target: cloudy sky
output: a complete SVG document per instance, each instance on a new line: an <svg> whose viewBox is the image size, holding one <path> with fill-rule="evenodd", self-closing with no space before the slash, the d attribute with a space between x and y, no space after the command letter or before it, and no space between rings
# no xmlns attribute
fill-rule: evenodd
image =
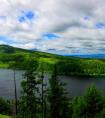
<svg viewBox="0 0 105 118"><path fill-rule="evenodd" d="M60 54L74 54L101 53L105 53L105 0L0 0L0 44L7 44L18 47L28 49L33 49L37 50L50 52Z"/></svg>

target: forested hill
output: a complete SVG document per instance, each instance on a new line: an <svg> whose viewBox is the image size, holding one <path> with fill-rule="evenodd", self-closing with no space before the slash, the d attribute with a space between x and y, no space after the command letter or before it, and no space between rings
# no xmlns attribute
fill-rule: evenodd
<svg viewBox="0 0 105 118"><path fill-rule="evenodd" d="M10 54L18 52L26 52L26 50L18 48L13 47L8 45L0 45L0 54L6 54L4 53L9 54ZM28 50L27 51L28 53Z"/></svg>
<svg viewBox="0 0 105 118"><path fill-rule="evenodd" d="M51 71L54 64L56 63L57 65L57 70L59 74L68 75L86 76L105 76L105 61L104 59L100 59L86 58L85 59L83 58L68 56L70 57L55 55L57 54L44 53L46 52L33 51L17 48L11 46L5 45L0 45L0 68L11 68L11 65L15 62L17 63L17 67L15 68L21 69L25 69L28 64L27 64L30 59L33 63L33 61L37 60L38 64L40 64L44 63L44 69L47 71Z"/></svg>
<svg viewBox="0 0 105 118"><path fill-rule="evenodd" d="M28 50L14 47L7 45L0 45L0 54L8 54L6 55L11 54L35 54L35 56L40 57L61 57L61 56L54 54L52 54L44 52L36 51L32 50Z"/></svg>

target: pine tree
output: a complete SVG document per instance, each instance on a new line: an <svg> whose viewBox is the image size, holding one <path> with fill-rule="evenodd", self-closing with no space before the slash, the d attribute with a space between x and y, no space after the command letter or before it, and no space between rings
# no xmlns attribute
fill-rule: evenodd
<svg viewBox="0 0 105 118"><path fill-rule="evenodd" d="M33 60L33 63L30 61L30 63L28 63L33 65L29 65L31 66L31 68L27 68L27 69L24 76L24 81L22 83L22 95L20 101L20 113L22 118L36 118L36 117L38 118L38 111L40 104L39 89L40 80L37 78L37 75L35 70L36 70L34 66L35 66L35 62Z"/></svg>
<svg viewBox="0 0 105 118"><path fill-rule="evenodd" d="M72 116L72 118L100 118L97 116L101 116L99 117L101 118L102 115L104 115L104 107L105 103L102 95L98 89L93 85L91 86L90 86L85 95L81 97L77 97L72 100L72 113L73 111ZM102 118L104 118L103 116Z"/></svg>
<svg viewBox="0 0 105 118"><path fill-rule="evenodd" d="M47 118L47 98L46 100L47 96L47 84L45 74L46 73L45 70L45 63L40 63L40 68L39 66L40 70L41 74L40 72L41 86L41 118Z"/></svg>
<svg viewBox="0 0 105 118"><path fill-rule="evenodd" d="M104 106L103 97L101 93L96 87L97 86L93 85L87 90L85 97L84 95L84 99L86 103L86 112L89 118L91 118L92 117L93 118L98 112L99 114L100 110L101 112Z"/></svg>
<svg viewBox="0 0 105 118"><path fill-rule="evenodd" d="M81 97L77 97L73 98L72 102L71 103L71 109L72 113L71 114L72 118L87 118L86 109L86 103L83 96Z"/></svg>
<svg viewBox="0 0 105 118"><path fill-rule="evenodd" d="M69 110L68 106L69 108L69 103L66 92L63 85L59 80L57 76L57 70L56 65L55 65L53 73L51 78L49 82L50 86L49 91L48 98L50 109L50 118L70 118L69 114Z"/></svg>

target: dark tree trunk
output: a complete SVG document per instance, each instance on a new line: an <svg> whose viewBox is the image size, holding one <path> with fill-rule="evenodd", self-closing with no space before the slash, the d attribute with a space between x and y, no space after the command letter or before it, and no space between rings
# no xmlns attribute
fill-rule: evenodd
<svg viewBox="0 0 105 118"><path fill-rule="evenodd" d="M16 80L15 69L14 70L14 87L15 99L15 113L17 116L17 91Z"/></svg>

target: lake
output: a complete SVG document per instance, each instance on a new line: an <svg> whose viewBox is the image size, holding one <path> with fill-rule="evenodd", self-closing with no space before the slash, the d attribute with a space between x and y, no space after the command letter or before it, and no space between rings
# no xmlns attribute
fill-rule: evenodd
<svg viewBox="0 0 105 118"><path fill-rule="evenodd" d="M14 74L13 70L7 69L0 69L0 97L6 98L9 99L14 99L14 81L13 78L14 80L14 75L12 74ZM18 97L20 94L20 84L23 77L22 74L23 76L23 71L16 71L16 77L17 89Z"/></svg>
<svg viewBox="0 0 105 118"><path fill-rule="evenodd" d="M92 79L88 78L78 77L73 77L61 76L59 77L61 81L65 83L66 84L65 88L66 87L68 93L71 97L83 95L88 87L92 84L94 83L104 94L105 92L105 79L100 78L98 79L90 78ZM14 99L14 86L13 75L13 71L9 69L0 69L0 97L2 97L8 99ZM19 98L20 94L21 89L20 84L22 80L23 76L23 71L21 71L17 70L16 73L16 77L17 89L18 96ZM44 77L48 80L48 76Z"/></svg>

